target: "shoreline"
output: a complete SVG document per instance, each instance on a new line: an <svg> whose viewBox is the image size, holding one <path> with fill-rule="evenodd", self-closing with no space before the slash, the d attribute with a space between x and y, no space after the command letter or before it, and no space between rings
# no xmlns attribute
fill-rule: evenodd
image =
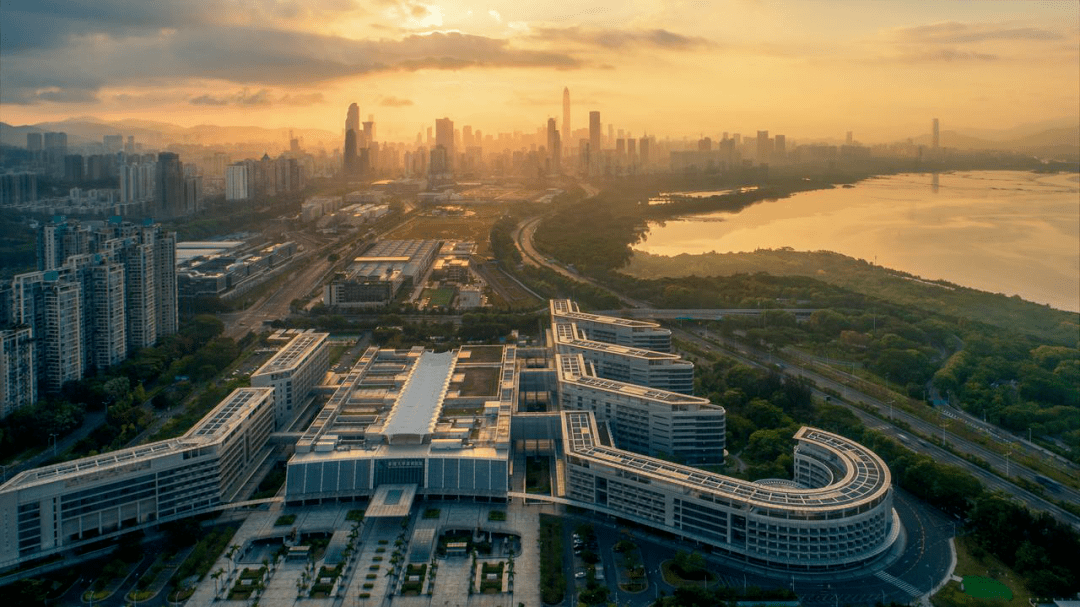
<svg viewBox="0 0 1080 607"><path fill-rule="evenodd" d="M789 250L804 253L830 252L856 260L867 260L902 276L932 284L946 284L1011 298L1019 297L1030 303L1072 313L1080 312L1080 304L1066 269L1076 264L1067 227L1077 219L1061 202L1077 190L1072 171L1057 172L1067 180L1028 170L999 171L949 171L958 175L942 188L952 188L951 194L930 194L928 182L923 189L913 188L913 182L922 172L868 176L865 181L895 177L907 178L899 183L853 193L807 195L800 204L751 210L741 219L737 215L760 201L744 200L685 210L660 219L645 217L652 232L631 245L631 256L621 272L641 277L658 278L749 271L775 271L740 258L752 252ZM1022 270L1017 256L1021 251L1038 252ZM983 201L981 188L1010 190ZM1030 201L1030 208L1016 211L1012 208L1024 200ZM1023 234L1018 226L1031 224L1033 232ZM898 210L901 204L912 206L907 214ZM732 221L731 227L707 225ZM1040 239L1038 230L1054 230ZM673 259L665 268L662 259ZM648 269L642 274L643 259Z"/></svg>

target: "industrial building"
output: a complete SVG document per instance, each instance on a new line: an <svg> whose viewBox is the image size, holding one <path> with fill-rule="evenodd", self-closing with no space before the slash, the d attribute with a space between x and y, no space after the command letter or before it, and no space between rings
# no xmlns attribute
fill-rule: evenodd
<svg viewBox="0 0 1080 607"><path fill-rule="evenodd" d="M347 271L324 287L324 304L331 308L358 308L385 306L396 297L402 288L417 284L427 273L439 252L442 242L435 240L385 240L376 244L363 255L355 258Z"/></svg>

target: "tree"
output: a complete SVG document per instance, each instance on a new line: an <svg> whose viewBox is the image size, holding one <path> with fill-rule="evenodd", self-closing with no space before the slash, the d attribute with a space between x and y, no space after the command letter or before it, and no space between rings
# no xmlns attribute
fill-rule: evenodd
<svg viewBox="0 0 1080 607"><path fill-rule="evenodd" d="M695 577L704 571L705 563L704 556L697 552L688 552L679 550L674 559L673 565L680 577L687 579Z"/></svg>

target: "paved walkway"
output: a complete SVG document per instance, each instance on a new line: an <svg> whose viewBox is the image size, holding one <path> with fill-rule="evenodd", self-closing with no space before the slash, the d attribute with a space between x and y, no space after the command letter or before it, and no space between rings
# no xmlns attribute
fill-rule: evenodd
<svg viewBox="0 0 1080 607"><path fill-rule="evenodd" d="M307 561L280 561L266 582L266 587L258 602L261 607L396 607L516 607L520 602L529 607L540 607L538 544L540 511L547 506L525 506L519 502L507 505L441 502L417 504L413 516L420 516L425 508L438 508L441 514L436 522L439 529L482 530L521 536L520 543L496 542L491 557L480 560L508 562L509 555L515 552L515 574L512 591L495 594L469 594L471 556L437 559L437 571L431 595L406 597L395 594L398 577L387 576L395 541L402 533L400 523L366 519L351 565L340 580L343 589L332 599L314 599L298 596L297 584L307 574L310 580L313 572ZM233 571L227 584L231 586L247 562L261 561L259 548L250 548L253 539L281 537L296 529L300 532L326 532L351 528L352 522L345 519L348 510L359 506L333 505L288 509L298 517L290 526L274 526L275 521L284 512L282 503L275 503L267 510L252 513L237 532L230 544L249 547L233 566L223 554L210 570ZM190 606L216 605L238 607L250 602L214 600L215 584L208 574L186 604ZM489 521L488 517L491 510L506 511L507 521ZM221 577L218 587L224 587L226 575ZM371 596L361 599L363 592ZM322 564L317 561L314 571Z"/></svg>

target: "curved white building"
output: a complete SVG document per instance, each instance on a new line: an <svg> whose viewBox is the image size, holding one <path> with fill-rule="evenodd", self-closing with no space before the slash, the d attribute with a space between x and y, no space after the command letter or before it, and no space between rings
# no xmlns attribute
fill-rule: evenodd
<svg viewBox="0 0 1080 607"><path fill-rule="evenodd" d="M562 412L562 425L567 497L711 546L713 551L759 566L805 572L816 572L859 567L885 553L898 538L901 526L892 506L891 474L882 459L862 445L833 433L804 426L795 436L795 481L749 482L616 449L605 424L597 424L591 412Z"/></svg>

